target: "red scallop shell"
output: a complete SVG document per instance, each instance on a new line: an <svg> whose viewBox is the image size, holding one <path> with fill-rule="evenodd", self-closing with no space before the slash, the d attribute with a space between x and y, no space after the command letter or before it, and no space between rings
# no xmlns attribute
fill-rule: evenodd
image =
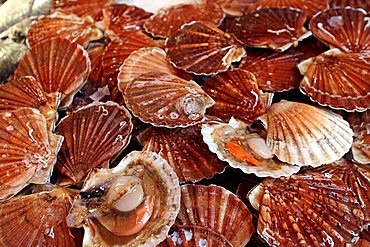
<svg viewBox="0 0 370 247"><path fill-rule="evenodd" d="M91 18L81 18L77 16L73 15L68 15L58 12L56 12L51 15L43 16L33 23L29 30L27 37L28 43L33 47L36 43L41 42L54 37L59 37L64 38L77 43L84 47L87 47L90 41L98 40L103 37L103 32L99 29Z"/></svg>
<svg viewBox="0 0 370 247"><path fill-rule="evenodd" d="M228 121L233 116L242 118L252 122L256 121L257 118L266 112L266 108L262 101L261 96L255 76L246 70L238 69L225 72L217 75L206 81L204 85L202 86L203 90L215 100L215 104L207 110L207 114L215 116Z"/></svg>
<svg viewBox="0 0 370 247"><path fill-rule="evenodd" d="M219 4L227 15L232 16L242 16L251 4L256 2L258 0L205 0L205 3L215 3Z"/></svg>
<svg viewBox="0 0 370 247"><path fill-rule="evenodd" d="M334 48L338 48L345 52L370 52L370 32L369 23L370 15L362 9L351 9L353 8L336 8L320 12L312 18L309 25L313 35L323 42Z"/></svg>
<svg viewBox="0 0 370 247"><path fill-rule="evenodd" d="M370 244L370 229L364 229L362 233L360 235L360 239L352 246L355 247L368 247Z"/></svg>
<svg viewBox="0 0 370 247"><path fill-rule="evenodd" d="M341 7L346 7L361 8L368 12L370 11L370 1L368 0L329 0L328 3L328 4L330 8Z"/></svg>
<svg viewBox="0 0 370 247"><path fill-rule="evenodd" d="M355 135L354 141L352 145L352 148L353 160L359 163L364 164L370 164L370 123L363 123L363 124L359 126L354 128L354 137Z"/></svg>
<svg viewBox="0 0 370 247"><path fill-rule="evenodd" d="M201 88L200 86L193 81L187 81L174 75L161 72L152 72L140 76L127 85L124 94L124 98L126 105L131 112L142 121L158 127L165 127L169 128L180 127L186 127L194 125L204 120L205 112L214 102Z"/></svg>
<svg viewBox="0 0 370 247"><path fill-rule="evenodd" d="M183 185L181 188L181 208L175 223L176 226L195 226L207 228L221 235L235 247L244 247L248 242L255 229L252 220L252 216L244 203L234 194L221 187L213 185L209 186L195 185Z"/></svg>
<svg viewBox="0 0 370 247"><path fill-rule="evenodd" d="M363 226L362 221L363 217L363 213L360 205L350 188L347 187L340 178L330 175L326 176L320 173L311 173L307 174L293 175L287 178L269 179L265 180L250 192L250 200L252 204L259 205L259 212L257 233L270 245L275 246L343 246L347 243L353 243L358 238Z"/></svg>
<svg viewBox="0 0 370 247"><path fill-rule="evenodd" d="M91 16L94 20L98 21L102 20L103 17L102 12L102 8L107 4L113 0L56 0L54 1L53 2L53 10L57 10L67 14L74 14L81 17L86 16Z"/></svg>
<svg viewBox="0 0 370 247"><path fill-rule="evenodd" d="M327 8L327 1L325 0L257 0L255 4L250 5L248 9L248 13L254 11L258 9L270 7L290 7L302 10L303 11L309 16L307 17L311 17L316 13Z"/></svg>
<svg viewBox="0 0 370 247"><path fill-rule="evenodd" d="M189 182L196 182L204 178L212 178L215 174L223 172L225 168L225 164L218 159L216 155L209 151L208 146L203 141L199 126L195 126L193 127L172 129L151 127L140 134L138 138L140 142L144 147L143 150L159 153L173 168L179 179L180 183Z"/></svg>
<svg viewBox="0 0 370 247"><path fill-rule="evenodd" d="M111 102L105 103L93 103L78 109L62 119L56 128L56 132L64 136L64 142L58 155L58 160L56 164L56 169L66 178L60 183L65 184L75 184L79 185L90 171L97 167L108 167L109 161L117 156L127 145L130 139L132 129L131 114L123 107Z"/></svg>
<svg viewBox="0 0 370 247"><path fill-rule="evenodd" d="M168 56L175 66L188 72L196 74L210 75L225 71L231 66L231 63L239 61L245 53L244 48L230 35L222 31L211 24L200 22L193 22L182 26L172 37L171 37L166 40L166 51Z"/></svg>
<svg viewBox="0 0 370 247"><path fill-rule="evenodd" d="M263 8L247 14L237 19L235 24L231 27L230 32L235 34L240 41L249 46L261 48L269 48L280 52L286 50L292 46L296 46L298 42L311 35L311 33L306 30L304 26L307 16L303 11L296 9L284 7L286 8Z"/></svg>
<svg viewBox="0 0 370 247"><path fill-rule="evenodd" d="M90 46L87 50L88 54L91 64L91 71L88 80L88 84L92 84L97 85L94 87L100 87L105 86L105 78L102 76L104 75L103 70L102 59L103 61L103 54L105 49L105 45L101 43L95 43L94 45Z"/></svg>
<svg viewBox="0 0 370 247"><path fill-rule="evenodd" d="M105 6L103 10L104 21L103 24L107 32L108 30L114 34L119 35L130 30L137 30L141 29L145 20L149 18L153 14L145 12L143 9L137 7L124 4L110 4L112 5Z"/></svg>
<svg viewBox="0 0 370 247"><path fill-rule="evenodd" d="M0 113L0 201L13 196L30 183L42 184L49 181L61 140L59 136L53 135L48 132L45 118L40 112L32 108L19 108L18 110Z"/></svg>
<svg viewBox="0 0 370 247"><path fill-rule="evenodd" d="M165 9L161 10L158 14L152 16L150 19L146 20L144 26L147 32L151 33L153 36L165 38L173 36L184 24L189 23L193 21L201 21L213 24L217 26L223 21L224 15L222 8L218 4L212 3L207 4L184 4L176 5L172 7Z"/></svg>
<svg viewBox="0 0 370 247"><path fill-rule="evenodd" d="M33 76L42 86L46 93L51 93L58 92L62 94L62 100L61 107L65 107L70 104L74 95L84 84L88 77L90 70L90 61L87 53L80 45L71 42L65 39L55 38L38 43L29 50L20 62L15 72L14 76L17 78L24 76Z"/></svg>
<svg viewBox="0 0 370 247"><path fill-rule="evenodd" d="M359 126L364 123L369 124L370 124L370 110L368 110L364 112L351 112L347 114L346 118L352 128L360 127Z"/></svg>
<svg viewBox="0 0 370 247"><path fill-rule="evenodd" d="M348 111L363 111L370 108L370 53L341 53L338 49L333 49L318 56L303 62L299 65L300 72L304 75L304 79L300 82L300 87L303 93L307 94L312 100L335 109L342 109Z"/></svg>

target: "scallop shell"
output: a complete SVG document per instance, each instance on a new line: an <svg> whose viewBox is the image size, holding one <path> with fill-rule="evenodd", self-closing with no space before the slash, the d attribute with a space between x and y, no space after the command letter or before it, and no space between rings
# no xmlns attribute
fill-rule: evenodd
<svg viewBox="0 0 370 247"><path fill-rule="evenodd" d="M103 12L104 20L103 24L106 31L108 30L118 35L119 35L130 30L140 30L143 25L145 20L149 18L152 14L146 12L142 9L137 7L124 4L112 4L104 7Z"/></svg>
<svg viewBox="0 0 370 247"><path fill-rule="evenodd" d="M26 76L18 79L12 80L5 84L0 84L0 112L4 112L9 111L16 110L22 107L29 107L38 109L48 122L48 129L52 130L55 122L57 118L57 109L60 102L60 94L58 93L46 94L43 89L40 83L36 81L33 77Z"/></svg>
<svg viewBox="0 0 370 247"><path fill-rule="evenodd" d="M370 123L364 123L360 126L355 128L354 127L355 137L352 147L353 160L359 163L364 164L370 164Z"/></svg>
<svg viewBox="0 0 370 247"><path fill-rule="evenodd" d="M67 225L65 220L71 207L71 202L76 192L62 188L56 187L49 191L45 191L33 194L20 196L0 204L0 242L2 246L79 246Z"/></svg>
<svg viewBox="0 0 370 247"><path fill-rule="evenodd" d="M142 48L138 50L131 53L121 66L118 76L118 87L120 91L124 93L126 88L130 82L134 81L135 79L144 74L152 72L164 73L178 76L185 79L191 79L191 76L185 75L186 73L173 67L173 66L168 59L165 52L159 48L155 47L153 48Z"/></svg>
<svg viewBox="0 0 370 247"><path fill-rule="evenodd" d="M56 169L67 178L60 183L64 184L80 184L88 173L96 167L108 167L110 159L115 157L126 147L130 140L132 128L131 117L129 113L124 107L112 102L106 103L93 103L81 108L62 119L56 128L56 133L64 136L65 140L58 155L58 160L56 164Z"/></svg>
<svg viewBox="0 0 370 247"><path fill-rule="evenodd" d="M368 12L370 11L370 1L368 0L330 0L328 3L330 8L341 7L346 7L361 8Z"/></svg>
<svg viewBox="0 0 370 247"><path fill-rule="evenodd" d="M71 102L74 95L84 84L88 77L90 70L90 61L87 53L80 45L71 42L65 39L57 38L38 43L29 50L20 62L14 76L17 78L24 76L33 76L42 86L46 93L53 93L58 92L62 94L62 102L60 106L62 108L68 106Z"/></svg>
<svg viewBox="0 0 370 247"><path fill-rule="evenodd" d="M100 21L103 17L102 12L102 8L108 3L113 1L111 0L55 0L57 1L53 1L53 10L57 10L67 14L74 14L81 17L90 16L96 21Z"/></svg>
<svg viewBox="0 0 370 247"><path fill-rule="evenodd" d="M233 116L242 118L252 122L256 121L257 118L265 113L266 109L261 98L261 96L255 76L251 73L245 70L237 69L239 70L233 70L222 73L215 76L205 82L202 87L205 92L215 100L215 104L207 111L207 114L219 117L228 121Z"/></svg>
<svg viewBox="0 0 370 247"><path fill-rule="evenodd" d="M296 246L300 245L315 246L343 246L347 243L352 243L356 241L362 228L362 222L363 214L359 204L352 192L337 176L326 176L319 173L294 175L288 178L266 179L254 189L252 190L249 198L252 204L259 204L259 213L257 232L270 246Z"/></svg>
<svg viewBox="0 0 370 247"><path fill-rule="evenodd" d="M0 200L4 200L13 196L30 183L43 184L49 180L56 159L56 155L59 149L62 137L48 133L45 117L37 110L32 108L20 108L17 110L0 113Z"/></svg>
<svg viewBox="0 0 370 247"><path fill-rule="evenodd" d="M151 33L153 36L158 37L165 38L173 36L184 24L189 23L193 21L201 21L216 25L217 26L223 21L224 15L222 8L218 4L212 3L207 4L190 4L176 5L172 7L165 9L161 10L158 14L152 16L150 19L146 20L144 26L147 32Z"/></svg>
<svg viewBox="0 0 370 247"><path fill-rule="evenodd" d="M180 208L180 200L181 192L176 174L164 159L157 154L152 152L139 152L135 151L126 156L117 166L111 169L101 169L92 174L88 177L80 194L75 200L67 220L69 227L84 227L85 232L84 239L84 246L155 246L165 239L170 228L174 222ZM103 215L112 217L116 217L120 216L116 221L118 225L120 221L125 222L125 216L121 216L119 211L115 211L109 206L107 197L112 184L120 179L128 176L134 177L141 182L146 197L154 197L154 201L153 212L148 221L143 228L135 234L124 237L114 234L101 224L100 220Z"/></svg>
<svg viewBox="0 0 370 247"><path fill-rule="evenodd" d="M359 202L364 213L364 222L369 225L370 223L370 167L368 166L356 164L343 159L339 161L332 164L326 165L320 167L315 169L314 171L323 173L324 174L330 174L335 175L342 179L345 184L351 189L356 196L358 201Z"/></svg>
<svg viewBox="0 0 370 247"><path fill-rule="evenodd" d="M315 37L334 48L338 48L345 52L370 52L370 36L369 21L370 15L362 9L353 9L348 7L346 8L338 8L326 10L318 13L312 18L309 25L310 29Z"/></svg>
<svg viewBox="0 0 370 247"><path fill-rule="evenodd" d="M77 16L73 15L68 15L58 12L54 12L53 14L41 17L36 21L31 26L27 36L28 43L33 46L37 43L47 40L51 38L56 37L64 38L77 43L84 47L88 46L89 42L101 39L103 35L102 31L98 29L94 21L90 18L81 18Z"/></svg>
<svg viewBox="0 0 370 247"><path fill-rule="evenodd" d="M148 12L153 13L155 14L164 9L166 9L179 4L195 4L200 3L204 0L157 0L153 1L143 0L120 0L120 2L127 4L136 6L141 8Z"/></svg>
<svg viewBox="0 0 370 247"><path fill-rule="evenodd" d="M268 110L267 113L259 118L263 123L267 131L267 135L266 142L273 152L281 161L301 166L310 165L314 167L324 164L331 163L339 159L348 152L352 144L352 138L353 132L348 123L339 115L328 110L296 102L283 101L273 104Z"/></svg>
<svg viewBox="0 0 370 247"><path fill-rule="evenodd" d="M348 111L364 111L370 108L370 82L368 79L370 76L370 53L343 53L336 49L332 49L314 58L308 59L298 65L299 70L304 77L300 84L301 91L306 94L314 101L322 105L327 105L334 109L342 109Z"/></svg>
<svg viewBox="0 0 370 247"><path fill-rule="evenodd" d="M251 4L257 1L258 0L205 0L205 3L216 3L220 5L225 13L229 16L242 16Z"/></svg>
<svg viewBox="0 0 370 247"><path fill-rule="evenodd" d="M253 174L259 177L275 177L288 176L298 172L300 168L297 166L290 165L279 161L273 158L262 157L256 158L261 164L260 166L256 166L247 162L243 162L234 157L228 150L225 144L232 140L239 140L243 143L247 141L249 137L252 137L258 133L252 134L249 126L242 121L232 118L228 124L218 123L211 123L203 124L201 132L203 136L203 140L208 146L211 152L215 153L220 160L225 161L232 167L241 169L244 173ZM256 156L256 153L249 149L250 154Z"/></svg>
<svg viewBox="0 0 370 247"><path fill-rule="evenodd" d="M304 26L307 16L303 11L291 8L263 8L247 14L239 18L231 28L230 32L235 34L238 39L246 45L254 47L265 48L269 48L281 52L286 50L292 46L297 46L299 42L311 35L311 32L307 31Z"/></svg>
<svg viewBox="0 0 370 247"><path fill-rule="evenodd" d="M352 246L355 247L366 247L370 245L370 229L366 229L368 230L363 230L363 231L360 235L360 237L359 241L358 241Z"/></svg>
<svg viewBox="0 0 370 247"><path fill-rule="evenodd" d="M253 4L249 6L248 11L250 12L254 11L258 9L270 7L290 7L302 10L303 11L307 14L309 18L313 16L316 13L327 8L327 2L327 1L319 0L258 0ZM329 0L328 2L330 2L333 0Z"/></svg>
<svg viewBox="0 0 370 247"><path fill-rule="evenodd" d="M143 122L151 124L158 127L165 127L169 128L180 127L185 127L197 124L203 120L206 109L213 105L214 101L202 90L200 86L193 81L187 81L174 75L161 72L151 72L138 77L126 87L124 94L125 103L130 111Z"/></svg>
<svg viewBox="0 0 370 247"><path fill-rule="evenodd" d="M181 188L181 208L178 216L176 220L176 226L196 226L206 228L219 234L235 247L244 247L248 242L252 234L255 230L252 220L252 216L244 203L235 195L229 191L221 187L213 185L208 186L196 185L183 185Z"/></svg>
<svg viewBox="0 0 370 247"><path fill-rule="evenodd" d="M171 37L166 40L166 51L168 56L175 66L188 72L196 74L210 75L225 71L230 67L233 62L237 62L244 56L245 52L244 48L230 35L222 31L211 24L199 22L194 22L184 25Z"/></svg>
<svg viewBox="0 0 370 247"><path fill-rule="evenodd" d="M364 112L351 112L347 114L346 118L352 128L355 128L361 126L361 124L366 123L366 124L370 124L370 110L368 110Z"/></svg>
<svg viewBox="0 0 370 247"><path fill-rule="evenodd" d="M195 126L193 127L172 129L151 127L143 132L138 137L140 143L145 147L142 149L159 153L163 158L167 160L169 164L174 170L179 178L180 183L189 182L196 182L205 178L212 178L215 174L223 172L225 168L224 163L217 158L214 154L210 152L207 145L203 142L199 126Z"/></svg>
<svg viewBox="0 0 370 247"><path fill-rule="evenodd" d="M250 49L246 51L248 55L243 58L239 66L240 69L244 69L251 72L255 75L259 89L266 91L279 92L288 90L298 88L301 80L302 80L302 76L296 66L305 59L305 55L302 51L296 50L289 50L283 53L267 50L262 50Z"/></svg>

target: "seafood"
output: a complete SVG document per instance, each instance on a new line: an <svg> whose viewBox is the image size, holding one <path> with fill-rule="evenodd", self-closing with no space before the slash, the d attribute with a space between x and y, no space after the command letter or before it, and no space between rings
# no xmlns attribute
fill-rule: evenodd
<svg viewBox="0 0 370 247"><path fill-rule="evenodd" d="M158 0L154 1L140 0L118 0L121 2L127 4L136 6L141 8L148 12L154 13L158 13L160 10L168 8L175 5L182 4L193 4L200 3L203 1L201 0Z"/></svg>
<svg viewBox="0 0 370 247"><path fill-rule="evenodd" d="M59 11L68 14L74 14L78 16L83 17L89 16L93 18L93 19L97 21L101 21L103 17L102 8L106 5L113 2L113 3L117 0L55 0L53 1L52 10L55 11Z"/></svg>
<svg viewBox="0 0 370 247"><path fill-rule="evenodd" d="M205 0L205 3L218 3L223 9L226 14L230 16L242 16L251 4L257 1L258 0Z"/></svg>

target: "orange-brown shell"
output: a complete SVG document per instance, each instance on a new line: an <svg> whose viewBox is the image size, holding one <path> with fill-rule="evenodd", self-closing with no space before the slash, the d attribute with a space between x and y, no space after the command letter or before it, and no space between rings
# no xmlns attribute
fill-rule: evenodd
<svg viewBox="0 0 370 247"><path fill-rule="evenodd" d="M224 11L228 16L242 16L251 4L257 1L258 0L205 0L205 3L216 3L220 5Z"/></svg>
<svg viewBox="0 0 370 247"><path fill-rule="evenodd" d="M60 11L67 14L74 14L78 16L83 17L89 16L93 18L95 21L99 21L103 19L102 9L105 5L113 1L111 0L55 0L54 2L53 0L53 5L52 9L55 10Z"/></svg>
<svg viewBox="0 0 370 247"><path fill-rule="evenodd" d="M231 27L230 32L235 34L238 39L246 45L261 48L269 48L278 51L284 51L294 45L295 46L299 44L297 43L312 34L306 30L304 26L307 16L303 11L291 8L263 8L247 14L237 19L235 24Z"/></svg>
<svg viewBox="0 0 370 247"><path fill-rule="evenodd" d="M370 52L370 32L369 23L370 15L362 9L353 9L348 7L346 8L338 8L326 10L318 13L312 18L309 25L312 32L315 37L334 48L338 48L345 52Z"/></svg>
<svg viewBox="0 0 370 247"><path fill-rule="evenodd" d="M359 126L364 123L369 124L370 124L370 110L368 110L364 112L351 112L347 113L347 114L346 118L352 128L360 127Z"/></svg>
<svg viewBox="0 0 370 247"><path fill-rule="evenodd" d="M176 5L172 7L162 10L157 14L152 16L150 19L146 20L144 26L147 32L151 33L153 36L165 38L173 36L184 24L189 23L193 21L200 21L207 22L213 24L217 26L221 23L224 17L224 14L220 6L214 3L210 3L208 4L184 4Z"/></svg>
<svg viewBox="0 0 370 247"><path fill-rule="evenodd" d="M236 41L232 36L222 31L211 24L200 22L191 22L193 23L186 24L171 37L166 40L166 51L168 56L175 66L188 72L196 74L210 75L225 71L230 67L233 62L237 62L244 56L245 52L243 46Z"/></svg>
<svg viewBox="0 0 370 247"><path fill-rule="evenodd" d="M368 13L370 10L370 1L368 0L332 0L328 1L329 8L342 7L346 7L361 8L367 11Z"/></svg>
<svg viewBox="0 0 370 247"><path fill-rule="evenodd" d="M332 49L316 57L304 61L298 66L301 73L304 77L300 84L301 91L309 96L314 101L335 109L342 109L348 111L363 111L370 108L370 53L343 53L336 49Z"/></svg>

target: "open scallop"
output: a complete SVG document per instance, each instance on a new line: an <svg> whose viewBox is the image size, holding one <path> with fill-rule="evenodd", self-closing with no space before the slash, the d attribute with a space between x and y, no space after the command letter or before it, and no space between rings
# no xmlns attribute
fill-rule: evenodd
<svg viewBox="0 0 370 247"><path fill-rule="evenodd" d="M167 162L157 154L152 152L138 152L134 151L127 156L115 168L97 170L89 175L78 197L74 200L72 209L67 218L68 227L83 227L85 231L83 245L87 246L154 246L164 240L180 209L180 199L181 193L177 176Z"/></svg>

